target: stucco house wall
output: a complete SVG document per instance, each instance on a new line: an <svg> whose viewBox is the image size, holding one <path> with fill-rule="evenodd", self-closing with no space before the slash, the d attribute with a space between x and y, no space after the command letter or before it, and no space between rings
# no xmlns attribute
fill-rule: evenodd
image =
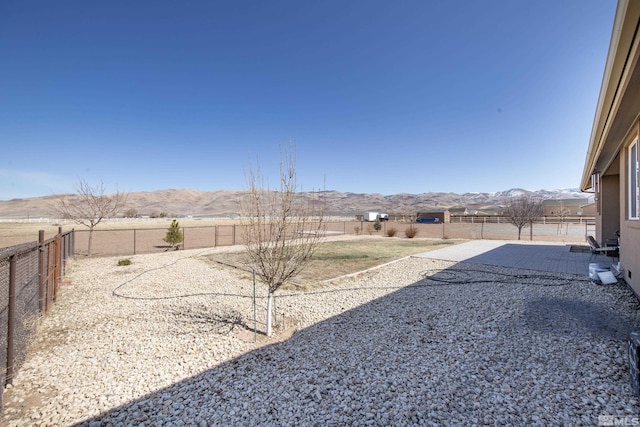
<svg viewBox="0 0 640 427"><path fill-rule="evenodd" d="M640 134L640 0L619 0L601 88L581 181L581 190L594 193L596 200L596 239L601 243L613 237L620 231L620 263L623 278L640 297L640 177L637 159L640 148L639 138ZM635 145L635 158L628 149Z"/></svg>

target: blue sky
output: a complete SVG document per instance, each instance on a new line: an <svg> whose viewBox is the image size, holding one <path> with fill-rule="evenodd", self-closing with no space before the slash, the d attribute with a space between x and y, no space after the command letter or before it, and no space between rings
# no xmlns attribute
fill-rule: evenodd
<svg viewBox="0 0 640 427"><path fill-rule="evenodd" d="M397 1L152 1L15 1L0 3L0 200L72 192L79 178L92 183L103 182L110 191L146 191L171 188L214 190L246 188L245 171L258 160L265 177L271 181L279 165L280 147L296 144L298 182L304 191L321 188L359 193L492 192L518 187L535 190L578 187L589 138L613 24L616 2L611 0Z"/></svg>

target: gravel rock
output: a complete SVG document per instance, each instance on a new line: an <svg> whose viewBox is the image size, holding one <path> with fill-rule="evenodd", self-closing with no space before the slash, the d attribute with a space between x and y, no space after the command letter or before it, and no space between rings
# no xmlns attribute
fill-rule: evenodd
<svg viewBox="0 0 640 427"><path fill-rule="evenodd" d="M230 249L218 248L205 251L184 251L131 257L132 265L118 268L116 257L73 260L66 274L71 283L61 288L56 306L42 321L25 363L4 395L4 422L11 426L43 425L126 426L184 425L188 426L271 425L595 425L599 415L634 416L640 411L640 404L629 386L626 340L629 332L640 325L639 305L634 295L623 285L597 286L580 277L414 258L408 258L359 275L333 280L313 293L281 292L276 302L279 325L271 340L258 333L254 343L253 285L247 274L208 261L203 255ZM258 330L264 330L265 289L258 288Z"/></svg>

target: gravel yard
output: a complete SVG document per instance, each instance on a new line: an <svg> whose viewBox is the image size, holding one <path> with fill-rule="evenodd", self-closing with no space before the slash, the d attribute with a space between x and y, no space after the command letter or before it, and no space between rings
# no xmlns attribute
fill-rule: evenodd
<svg viewBox="0 0 640 427"><path fill-rule="evenodd" d="M310 293L282 292L277 299L277 316L282 326L271 340L253 333L253 288L250 275L209 261L204 257L230 247L133 256L131 266L117 267L118 257L83 259L72 262L56 306L42 322L28 358L4 396L3 424L11 426L193 425L197 426L316 425L597 425L599 415L638 416L640 403L629 385L626 339L630 330L640 328L640 307L631 291L621 285L597 286L580 277L409 257L359 275L337 279ZM264 329L265 289L258 288L258 329Z"/></svg>

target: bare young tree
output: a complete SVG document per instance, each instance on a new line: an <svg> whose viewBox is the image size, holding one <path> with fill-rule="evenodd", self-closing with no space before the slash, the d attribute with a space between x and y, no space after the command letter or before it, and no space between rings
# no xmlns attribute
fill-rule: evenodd
<svg viewBox="0 0 640 427"><path fill-rule="evenodd" d="M543 206L542 201L525 195L511 198L506 201L505 215L511 224L518 228L518 240L521 240L521 231L526 226L530 226L530 240L533 240L532 235L533 223L541 217L543 213Z"/></svg>
<svg viewBox="0 0 640 427"><path fill-rule="evenodd" d="M558 215L560 220L558 224L557 233L558 234L562 234L563 230L565 226L566 219L571 213L570 209L565 207L563 201L560 201L560 207L558 211ZM569 224L567 222L566 226L566 230L568 234L568 228Z"/></svg>
<svg viewBox="0 0 640 427"><path fill-rule="evenodd" d="M86 180L79 180L76 186L76 194L72 195L63 195L58 200L56 208L58 215L65 219L70 219L81 225L86 226L89 230L88 245L87 254L91 257L92 236L93 230L103 219L114 216L126 203L127 195L119 192L109 195L105 195L105 186L102 182L94 186L90 185Z"/></svg>
<svg viewBox="0 0 640 427"><path fill-rule="evenodd" d="M326 230L324 214L324 204L312 193L312 197L305 197L297 188L294 152L292 148L287 152L281 152L279 184L279 189L274 190L265 185L259 167L250 169L247 178L247 195L241 202L243 240L250 263L260 281L267 285L268 291L266 325L266 336L272 336L272 311L274 294L277 290L297 276L308 264L314 252L321 242Z"/></svg>

